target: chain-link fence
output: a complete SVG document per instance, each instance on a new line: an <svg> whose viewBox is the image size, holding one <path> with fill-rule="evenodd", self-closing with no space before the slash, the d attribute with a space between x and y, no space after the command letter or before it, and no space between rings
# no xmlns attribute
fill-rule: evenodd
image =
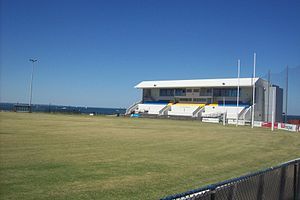
<svg viewBox="0 0 300 200"><path fill-rule="evenodd" d="M300 71L300 65L296 66L292 66L286 67L281 70L277 71L270 70L269 73L266 73L260 77L266 80L269 80L271 84L273 84L277 85L283 89L283 110L284 116L287 111L287 118L292 115L299 115L300 111L299 103L300 95L298 91L299 91L300 81L299 77Z"/></svg>
<svg viewBox="0 0 300 200"><path fill-rule="evenodd" d="M243 176L194 190L190 191L180 194L169 196L161 200L232 200L300 200L300 158L277 166Z"/></svg>

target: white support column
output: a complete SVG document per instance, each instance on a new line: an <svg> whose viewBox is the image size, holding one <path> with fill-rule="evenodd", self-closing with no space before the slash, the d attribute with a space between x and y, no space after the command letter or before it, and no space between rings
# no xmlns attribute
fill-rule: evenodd
<svg viewBox="0 0 300 200"><path fill-rule="evenodd" d="M237 92L237 100L236 115L236 126L238 126L238 117L239 111L238 113L239 108L238 110L239 104L239 97L240 83L240 58L238 61L238 77Z"/></svg>
<svg viewBox="0 0 300 200"><path fill-rule="evenodd" d="M251 115L252 113L251 122L251 126L253 129L254 125L255 109L255 83L254 81L256 80L254 80L256 76L256 53L254 53L254 58L253 73L253 82L252 80L253 85L252 104L252 111Z"/></svg>

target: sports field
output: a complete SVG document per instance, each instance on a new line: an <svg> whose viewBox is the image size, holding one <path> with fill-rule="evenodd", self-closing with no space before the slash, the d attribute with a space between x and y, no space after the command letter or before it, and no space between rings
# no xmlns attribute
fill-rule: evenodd
<svg viewBox="0 0 300 200"><path fill-rule="evenodd" d="M145 199L157 199L167 195L182 192L222 180L237 176L299 157L300 157L300 134L280 131L272 132L268 129L228 126L224 127L218 124L210 124L193 121L162 120L152 119L137 119L118 117L108 117L72 115L25 113L0 113L0 199Z"/></svg>

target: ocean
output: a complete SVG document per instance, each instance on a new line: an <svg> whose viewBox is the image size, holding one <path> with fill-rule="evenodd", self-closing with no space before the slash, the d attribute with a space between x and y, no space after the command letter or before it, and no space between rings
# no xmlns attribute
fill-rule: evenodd
<svg viewBox="0 0 300 200"><path fill-rule="evenodd" d="M125 114L126 110L125 108L109 108L89 107L71 106L57 105L33 104L32 107L32 112L36 112L57 113L64 113L81 114L85 114L104 115L108 115L121 114L119 115ZM14 106L18 104L13 103L0 103L0 111L12 111L14 110ZM300 115L288 115L286 120L296 120L294 119L300 120ZM26 105L24 104L19 104L20 105Z"/></svg>
<svg viewBox="0 0 300 200"><path fill-rule="evenodd" d="M125 108L109 108L89 107L71 106L57 105L33 104L32 107L32 112L38 112L59 113L63 113L84 114L104 115L125 114L126 110ZM0 103L0 110L3 111L13 111L15 105L25 105L25 104L5 103Z"/></svg>

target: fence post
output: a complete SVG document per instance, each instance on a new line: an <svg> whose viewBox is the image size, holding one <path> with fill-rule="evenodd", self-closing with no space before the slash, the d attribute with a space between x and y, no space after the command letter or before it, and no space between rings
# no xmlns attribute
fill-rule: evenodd
<svg viewBox="0 0 300 200"><path fill-rule="evenodd" d="M214 200L215 200L215 194L216 192L214 188L211 193L211 198L209 199Z"/></svg>
<svg viewBox="0 0 300 200"><path fill-rule="evenodd" d="M286 181L286 166L282 166L281 169L281 174L280 185L280 189L279 200L283 200L284 198L285 183Z"/></svg>
<svg viewBox="0 0 300 200"><path fill-rule="evenodd" d="M233 183L230 187L230 189L228 193L228 200L233 200L233 198L236 188L236 183Z"/></svg>
<svg viewBox="0 0 300 200"><path fill-rule="evenodd" d="M294 166L294 185L293 183L294 189L294 200L298 200L299 198L298 199L299 194L298 196L298 190L297 192L299 185L298 187L300 177L297 176L299 175L298 172L300 169L298 169L300 165L298 164L300 163L295 163Z"/></svg>
<svg viewBox="0 0 300 200"><path fill-rule="evenodd" d="M297 196L297 200L299 200L300 198L300 161L298 161L298 171L297 180L298 178L297 183L297 191L296 192Z"/></svg>
<svg viewBox="0 0 300 200"><path fill-rule="evenodd" d="M257 200L261 200L263 199L264 187L263 189L264 185L264 174L261 174L259 177L258 189L257 194Z"/></svg>

